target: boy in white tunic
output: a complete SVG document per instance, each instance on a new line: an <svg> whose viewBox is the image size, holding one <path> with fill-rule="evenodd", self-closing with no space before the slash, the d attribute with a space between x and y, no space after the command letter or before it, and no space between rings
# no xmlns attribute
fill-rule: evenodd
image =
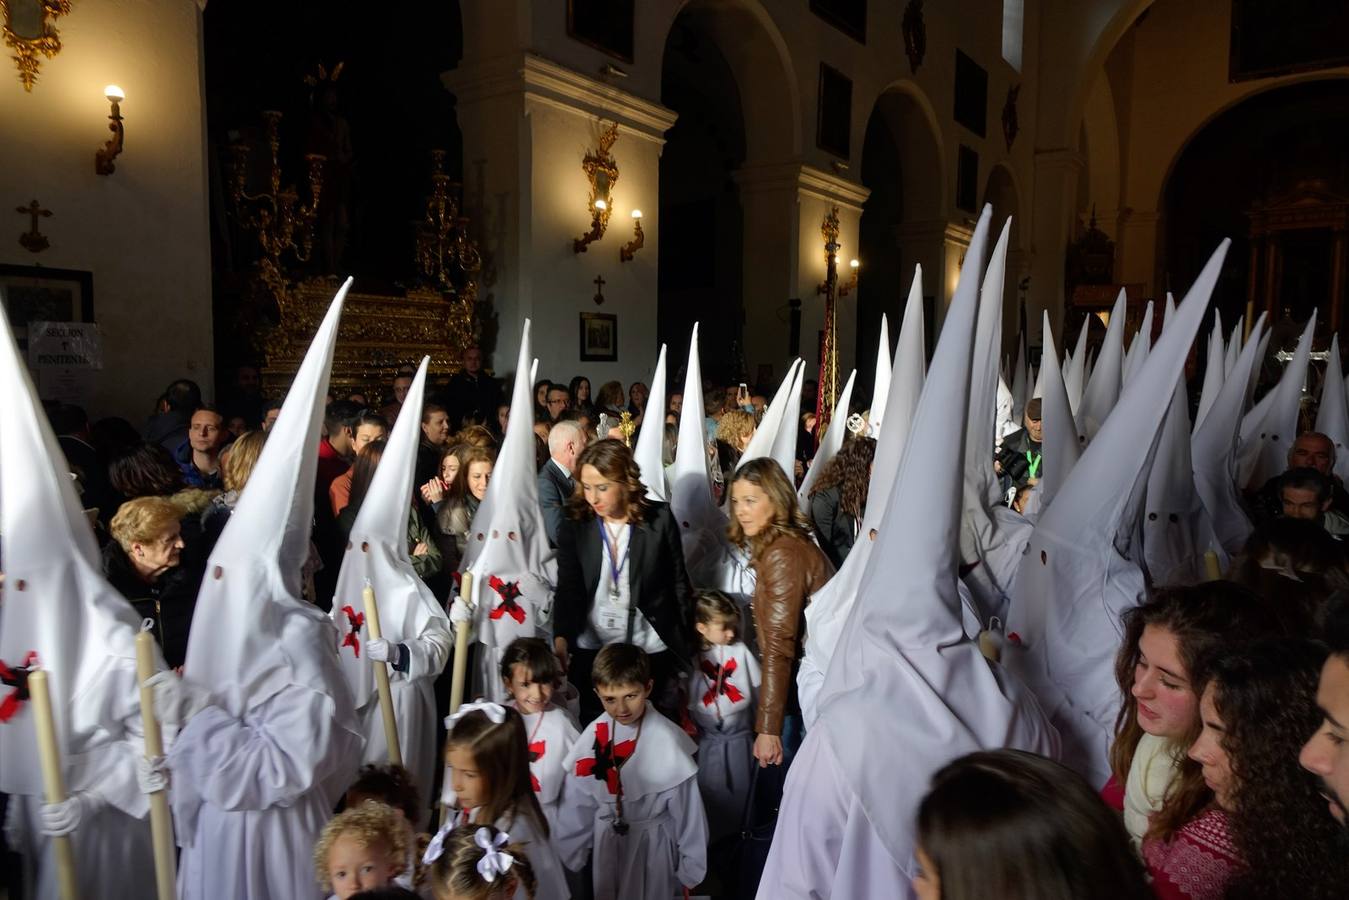
<svg viewBox="0 0 1349 900"><path fill-rule="evenodd" d="M648 701L653 685L646 653L630 644L610 644L596 656L591 678L606 711L584 730L565 759L567 774L555 843L567 867L580 870L593 848L594 900L666 900L701 882L706 872L707 822L698 788L693 741L672 722L654 710Z"/></svg>
<svg viewBox="0 0 1349 900"><path fill-rule="evenodd" d="M180 900L298 900L322 896L304 864L339 797L353 778L360 760L363 740L352 697L337 656L338 633L324 613L300 597L300 564L307 552L313 510L317 455L330 364L348 281L340 290L312 343L245 491L211 555L196 608L182 687L210 686L211 703L187 722L169 756L177 836L182 846L178 884Z"/></svg>

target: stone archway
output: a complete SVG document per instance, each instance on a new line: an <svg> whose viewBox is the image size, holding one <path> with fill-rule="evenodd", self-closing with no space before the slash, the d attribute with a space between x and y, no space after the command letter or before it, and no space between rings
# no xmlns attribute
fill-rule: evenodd
<svg viewBox="0 0 1349 900"><path fill-rule="evenodd" d="M895 341L916 264L923 264L928 333L934 335L945 293L943 258L947 227L943 213L947 181L939 131L931 104L913 83L903 82L888 86L876 99L865 129L861 167L861 183L872 192L864 204L859 229L861 272L858 291L856 357L863 384L871 383L881 314L888 315L892 345Z"/></svg>

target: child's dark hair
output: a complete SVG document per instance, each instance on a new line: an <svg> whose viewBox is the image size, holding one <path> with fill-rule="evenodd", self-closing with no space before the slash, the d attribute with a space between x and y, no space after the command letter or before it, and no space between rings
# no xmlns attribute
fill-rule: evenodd
<svg viewBox="0 0 1349 900"><path fill-rule="evenodd" d="M721 591L696 591L694 595L695 607L694 623L708 625L720 623L738 636L741 620L739 606ZM707 641L699 636L700 647L705 650L709 648Z"/></svg>
<svg viewBox="0 0 1349 900"><path fill-rule="evenodd" d="M502 707L504 718L498 726L482 710L473 710L461 716L452 726L445 747L446 763L452 750L461 749L472 754L476 766L487 785L490 798L478 815L485 822L496 822L508 817L529 816L537 832L546 838L549 834L549 827L531 785L527 735L522 716L514 709Z"/></svg>
<svg viewBox="0 0 1349 900"><path fill-rule="evenodd" d="M436 900L441 900L452 895L469 900L493 900L509 896L502 891L513 878L529 900L535 900L537 889L537 879L524 847L513 842L502 847L501 851L513 857L513 862L504 876L498 876L490 883L478 872L478 865L486 853L476 840L477 831L484 828L494 840L500 832L491 826L469 824L454 828L445 838L442 854L432 864L427 879Z"/></svg>
<svg viewBox="0 0 1349 900"><path fill-rule="evenodd" d="M631 684L645 685L651 680L649 658L642 649L631 644L615 643L603 647L596 656L592 669L592 683L596 688Z"/></svg>
<svg viewBox="0 0 1349 900"><path fill-rule="evenodd" d="M355 782L347 789L346 798L355 798L355 802L349 801L349 805L357 805L361 799L374 799L401 811L409 823L417 823L422 816L419 792L410 773L402 766L390 763L380 766L369 764L362 767Z"/></svg>
<svg viewBox="0 0 1349 900"><path fill-rule="evenodd" d="M530 680L540 683L556 685L561 679L563 674L557 657L544 639L533 637L525 638L521 637L512 641L505 650L501 658L500 673L504 681L511 682L515 665L523 665L529 674Z"/></svg>
<svg viewBox="0 0 1349 900"><path fill-rule="evenodd" d="M397 886L389 886L361 891L350 896L350 900L420 900L419 895L409 889Z"/></svg>

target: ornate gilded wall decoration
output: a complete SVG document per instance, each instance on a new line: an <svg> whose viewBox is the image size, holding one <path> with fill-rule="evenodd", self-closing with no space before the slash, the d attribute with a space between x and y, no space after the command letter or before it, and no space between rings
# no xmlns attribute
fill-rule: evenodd
<svg viewBox="0 0 1349 900"><path fill-rule="evenodd" d="M1017 102L1020 88L1019 84L1009 86L1006 98L1001 115L1001 121L1007 150L1010 151L1019 132L1019 128L1017 108Z"/></svg>
<svg viewBox="0 0 1349 900"><path fill-rule="evenodd" d="M916 74L924 59L926 52L926 29L923 12L923 0L909 0L902 19L902 30L906 55L910 63L912 74Z"/></svg>
<svg viewBox="0 0 1349 900"><path fill-rule="evenodd" d="M63 47L54 21L71 10L72 0L0 0L0 33L6 45L17 53L13 57L19 71L19 77L26 91L31 92L39 71L38 53L52 60Z"/></svg>

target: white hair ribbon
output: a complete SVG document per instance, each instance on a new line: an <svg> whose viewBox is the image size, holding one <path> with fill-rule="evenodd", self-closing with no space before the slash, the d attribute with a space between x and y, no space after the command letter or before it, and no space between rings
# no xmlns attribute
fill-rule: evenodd
<svg viewBox="0 0 1349 900"><path fill-rule="evenodd" d="M484 880L490 883L495 881L497 876L504 876L513 864L515 858L501 849L509 842L509 836L504 832L498 832L494 838L488 828L479 828L475 834L475 842L485 853L477 864L477 870Z"/></svg>
<svg viewBox="0 0 1349 900"><path fill-rule="evenodd" d="M499 725L505 721L506 715L506 708L496 703L479 699L479 701L462 704L456 712L446 718L445 723L447 729L452 728L455 723L464 716L475 711L482 711L492 723Z"/></svg>
<svg viewBox="0 0 1349 900"><path fill-rule="evenodd" d="M422 859L422 866L428 866L435 862L444 852L444 842L449 833L455 826L455 816L450 815L428 844Z"/></svg>

